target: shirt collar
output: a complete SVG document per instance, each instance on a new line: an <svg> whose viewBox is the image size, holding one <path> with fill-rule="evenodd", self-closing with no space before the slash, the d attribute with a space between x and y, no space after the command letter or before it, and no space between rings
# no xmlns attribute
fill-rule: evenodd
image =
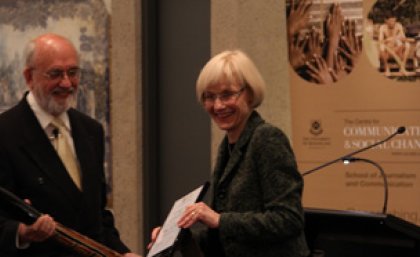
<svg viewBox="0 0 420 257"><path fill-rule="evenodd" d="M50 124L55 117L47 112L39 105L31 91L27 96L27 100L30 107L34 113L42 127L45 130ZM58 116L59 120L60 118L64 123L68 131L70 131L70 125L69 118L67 112L64 112Z"/></svg>

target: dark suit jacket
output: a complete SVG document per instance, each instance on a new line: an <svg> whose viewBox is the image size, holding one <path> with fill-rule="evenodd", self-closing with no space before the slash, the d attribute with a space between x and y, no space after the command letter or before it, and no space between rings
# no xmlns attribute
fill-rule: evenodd
<svg viewBox="0 0 420 257"><path fill-rule="evenodd" d="M226 137L220 146L212 183L213 190L211 204L215 211L221 213L219 230L210 230L201 235L200 244L206 256L226 256L231 257L238 256L245 257L249 256L256 257L299 257L309 255L304 235L304 214L301 202L301 197L303 186L303 180L298 172L294 156L288 140L282 131L263 121L258 113L253 112L250 117L243 132L234 147L231 156L228 150Z"/></svg>
<svg viewBox="0 0 420 257"><path fill-rule="evenodd" d="M79 191L68 174L60 159L34 114L24 97L20 103L0 116L0 185L13 192L22 199L29 199L34 207L42 213L49 214L57 221L64 225L107 245L117 251L123 253L128 252L127 248L121 241L115 228L112 214L105 209L106 201L106 186L103 166L104 156L104 134L102 126L91 118L73 109L68 111L75 148L81 168L83 192ZM33 243L27 250L17 250L15 246L15 240L18 223L15 216L11 215L0 208L0 257L2 251L12 256L55 256L59 253L66 252L63 248L49 241L42 243Z"/></svg>

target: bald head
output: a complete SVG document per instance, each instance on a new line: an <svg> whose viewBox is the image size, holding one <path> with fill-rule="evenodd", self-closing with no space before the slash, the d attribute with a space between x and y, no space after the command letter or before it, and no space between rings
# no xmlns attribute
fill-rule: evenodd
<svg viewBox="0 0 420 257"><path fill-rule="evenodd" d="M26 50L26 66L23 72L26 83L39 105L47 112L55 116L59 115L67 110L75 104L77 91L80 80L81 70L79 66L79 57L76 49L69 39L56 34L48 34L39 36L28 43Z"/></svg>
<svg viewBox="0 0 420 257"><path fill-rule="evenodd" d="M53 58L55 54L64 51L68 52L72 52L78 59L78 54L76 49L73 44L70 40L62 36L51 33L41 35L34 39L29 42L26 48L25 53L25 63L27 67L35 67L38 65L42 64L43 61L47 59Z"/></svg>

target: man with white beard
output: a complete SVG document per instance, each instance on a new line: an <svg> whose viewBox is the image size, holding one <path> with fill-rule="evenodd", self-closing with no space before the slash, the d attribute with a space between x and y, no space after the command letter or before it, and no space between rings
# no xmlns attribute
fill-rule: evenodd
<svg viewBox="0 0 420 257"><path fill-rule="evenodd" d="M49 239L55 234L58 222L63 225L89 237L128 257L136 257L120 239L118 231L115 227L112 213L106 209L106 189L104 171L104 132L100 123L73 108L80 80L81 71L78 52L69 40L57 34L44 34L31 41L26 48L26 65L23 74L29 90L17 105L0 115L0 186L7 189L26 201L43 214L32 224L25 224L14 215L0 208L0 256L63 257L75 256L73 252Z"/></svg>

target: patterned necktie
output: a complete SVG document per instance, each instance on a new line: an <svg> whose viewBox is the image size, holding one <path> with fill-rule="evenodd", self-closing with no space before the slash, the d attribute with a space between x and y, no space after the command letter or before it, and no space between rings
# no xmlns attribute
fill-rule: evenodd
<svg viewBox="0 0 420 257"><path fill-rule="evenodd" d="M58 118L54 118L51 124L58 131L54 133L55 135L56 146L56 150L68 172L68 173L78 188L81 190L81 184L80 171L78 163L76 158L71 149L68 139L70 137L69 133L64 124L62 120Z"/></svg>

